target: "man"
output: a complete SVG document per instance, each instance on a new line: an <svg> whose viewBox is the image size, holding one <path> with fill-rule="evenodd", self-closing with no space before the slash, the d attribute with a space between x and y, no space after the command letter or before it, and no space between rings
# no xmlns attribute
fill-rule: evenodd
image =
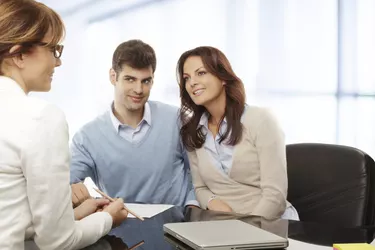
<svg viewBox="0 0 375 250"><path fill-rule="evenodd" d="M178 115L178 108L158 102L148 100L153 83L156 61L155 53L151 46L139 40L130 40L119 45L113 54L112 67L109 72L110 80L115 90L114 101L109 110L84 126L73 138L71 148L72 153L71 174L71 183L81 183L87 176L91 178L100 189L112 197L119 197L130 203L171 204L181 206L191 205L198 206L192 186L188 162L179 136ZM72 196L74 205L77 205L90 195L82 184L72 185Z"/></svg>

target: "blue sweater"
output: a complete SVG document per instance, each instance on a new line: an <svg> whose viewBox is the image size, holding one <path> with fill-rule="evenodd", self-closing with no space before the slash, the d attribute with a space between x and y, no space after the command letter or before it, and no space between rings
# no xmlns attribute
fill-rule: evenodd
<svg viewBox="0 0 375 250"><path fill-rule="evenodd" d="M179 136L178 108L158 102L149 101L153 123L144 138L137 143L131 143L117 134L110 118L109 110L81 128L73 138L71 149L72 154L71 169L71 184L82 181L89 176L100 189L112 197L121 197L128 203L169 204L183 206L196 200L190 174L188 161Z"/></svg>

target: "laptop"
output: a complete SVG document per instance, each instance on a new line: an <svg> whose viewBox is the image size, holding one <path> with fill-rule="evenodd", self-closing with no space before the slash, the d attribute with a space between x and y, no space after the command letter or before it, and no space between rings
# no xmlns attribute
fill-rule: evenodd
<svg viewBox="0 0 375 250"><path fill-rule="evenodd" d="M264 249L282 249L288 247L288 240L284 238L268 232L250 224L237 220L221 220L217 221L204 221L194 222L172 223L164 224L163 228L166 238L173 239L180 241L193 249L206 250L241 250Z"/></svg>
<svg viewBox="0 0 375 250"><path fill-rule="evenodd" d="M174 249L183 250L193 250L193 248L192 248L181 241L178 240L170 235L166 233L164 235L164 240L168 242L169 244L173 246Z"/></svg>

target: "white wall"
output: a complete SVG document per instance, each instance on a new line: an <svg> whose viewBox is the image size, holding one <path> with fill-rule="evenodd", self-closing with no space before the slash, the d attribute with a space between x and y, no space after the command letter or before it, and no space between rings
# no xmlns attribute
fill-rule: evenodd
<svg viewBox="0 0 375 250"><path fill-rule="evenodd" d="M131 8L118 15L113 15L99 22L91 22L98 16L110 12L105 6L111 6L111 10L151 1L135 1L118 0L111 5L96 3L86 9L64 17L67 27L63 65L56 73L52 92L38 95L56 103L65 111L72 134L81 126L107 108L112 99L113 90L108 80L108 71L111 65L112 53L118 44L128 39L139 38L153 46L156 51L158 60L155 82L150 99L158 100L179 105L179 96L175 70L177 60L182 52L200 45L210 45L220 48L228 57L238 75L244 80L249 103L271 107L278 116L285 131L288 143L301 142L316 142L339 143L358 147L375 156L375 97L351 98L351 92L375 94L375 74L373 69L375 64L375 0L341 1L341 12L338 12L337 0L173 0L157 1L139 8ZM339 79L342 89L349 95L338 100L335 96ZM339 24L338 13L343 21ZM339 44L339 35L343 38Z"/></svg>

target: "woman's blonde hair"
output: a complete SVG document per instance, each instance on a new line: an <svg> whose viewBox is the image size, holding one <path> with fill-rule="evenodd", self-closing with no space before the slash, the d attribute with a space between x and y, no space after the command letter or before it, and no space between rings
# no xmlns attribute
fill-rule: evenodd
<svg viewBox="0 0 375 250"><path fill-rule="evenodd" d="M53 46L58 44L65 36L65 28L62 19L54 10L39 2L32 0L0 0L0 75L2 74L1 67L4 58L11 57L23 53L29 52L32 46L41 42L42 40L50 29L52 36L52 40L48 42L45 46ZM14 45L21 45L20 49L10 54L9 51Z"/></svg>

